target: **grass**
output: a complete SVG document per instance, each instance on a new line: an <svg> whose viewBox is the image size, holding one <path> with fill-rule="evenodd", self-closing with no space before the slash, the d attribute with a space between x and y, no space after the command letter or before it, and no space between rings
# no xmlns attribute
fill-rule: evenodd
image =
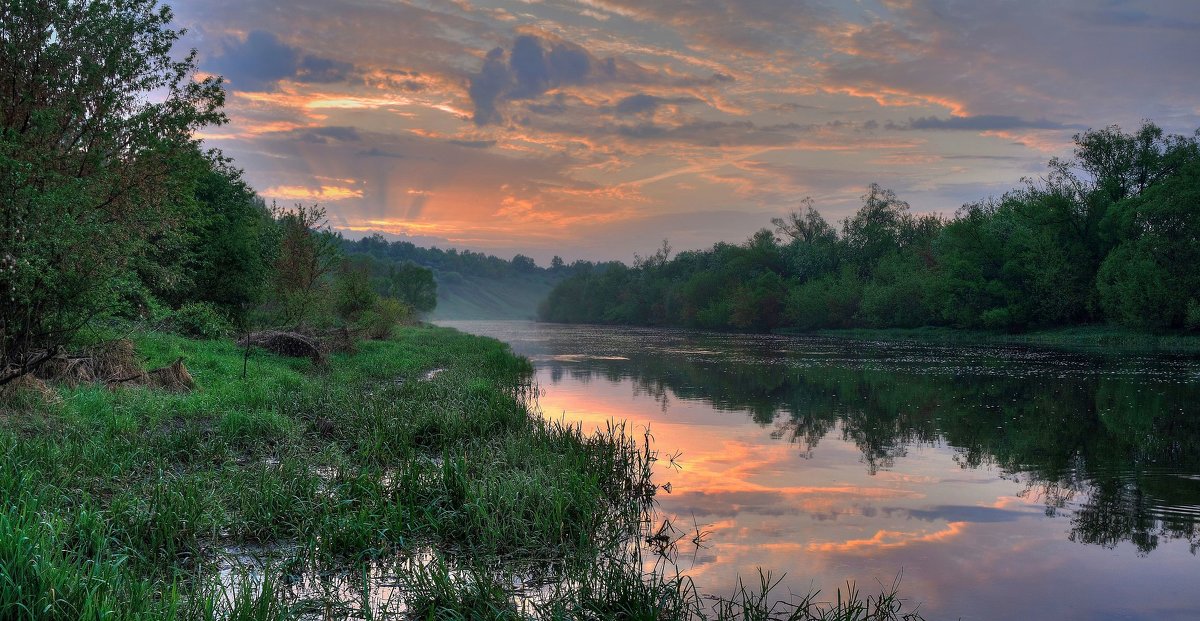
<svg viewBox="0 0 1200 621"><path fill-rule="evenodd" d="M183 358L200 389L187 394L140 388L111 390L94 385L56 388L61 399L11 401L0 414L0 619L289 619L302 617L413 618L730 618L753 607L745 589L734 599L706 601L682 577L644 571L640 542L653 520L652 450L647 437L636 437L617 424L589 436L576 427L537 416L528 361L515 356L501 343L440 328L399 328L392 340L361 343L355 355L336 354L324 365L256 352L243 379L242 354L231 342L195 341L155 332L132 335L147 368ZM829 616L809 606L800 618L891 619L900 616ZM546 597L517 597L532 588Z"/></svg>
<svg viewBox="0 0 1200 621"><path fill-rule="evenodd" d="M997 344L1024 345L1062 349L1100 349L1135 352L1141 351L1191 353L1200 352L1200 335L1164 334L1137 331L1109 326L1078 326L1021 333L1010 333L937 327L905 328L862 328L813 331L816 335L843 338L875 340L913 340L927 342L962 344Z"/></svg>

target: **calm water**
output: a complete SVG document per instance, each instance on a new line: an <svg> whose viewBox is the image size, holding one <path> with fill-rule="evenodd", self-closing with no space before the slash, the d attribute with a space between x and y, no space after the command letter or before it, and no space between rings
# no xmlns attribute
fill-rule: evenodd
<svg viewBox="0 0 1200 621"><path fill-rule="evenodd" d="M679 453L677 469L660 460L660 482L671 481L672 493L660 495L662 511L680 524L711 532L703 549L682 551L679 563L703 591L729 594L737 574L757 580L756 567L787 573L782 594L819 588L828 593L852 579L867 592L902 575L901 591L930 619L1200 619L1200 359L1192 357L1060 352L1013 347L972 347L538 324L526 322L444 322L461 330L499 338L535 362L545 415L591 425L615 418L650 427L660 454Z"/></svg>

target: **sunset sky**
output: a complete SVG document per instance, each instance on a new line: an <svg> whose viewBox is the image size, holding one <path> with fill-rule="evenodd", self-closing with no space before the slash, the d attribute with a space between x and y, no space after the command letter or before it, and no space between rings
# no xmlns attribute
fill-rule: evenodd
<svg viewBox="0 0 1200 621"><path fill-rule="evenodd" d="M550 257L627 260L654 251L666 237L676 250L706 247L719 240L738 242L811 196L829 221L853 213L871 181L893 189L917 211L952 214L960 205L998 194L1042 173L1050 156L1069 155L1073 133L1116 123L1129 131L1148 118L1172 132L1191 134L1200 124L1200 3L1095 1L1061 2L710 0L178 0L171 2L204 71L227 78L229 125L205 132L207 142L234 157L260 195L284 205L318 202L348 238L376 231L426 245L477 249L506 256L523 251L544 265Z"/></svg>

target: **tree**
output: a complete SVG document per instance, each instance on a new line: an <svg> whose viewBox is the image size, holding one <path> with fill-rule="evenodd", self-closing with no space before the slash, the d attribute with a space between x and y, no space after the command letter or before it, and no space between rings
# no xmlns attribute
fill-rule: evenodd
<svg viewBox="0 0 1200 621"><path fill-rule="evenodd" d="M278 257L274 266L273 301L278 320L285 325L303 325L312 320L327 286L326 277L336 265L338 251L334 235L329 231L324 209L314 205L310 207L298 205L292 210L276 212L276 218L280 231L281 240Z"/></svg>
<svg viewBox="0 0 1200 621"><path fill-rule="evenodd" d="M802 200L803 209L791 212L786 220L782 218L774 218L770 220L778 232L791 238L807 244L813 244L827 240L832 240L836 238L836 232L813 206L814 202L811 198L807 197Z"/></svg>
<svg viewBox="0 0 1200 621"><path fill-rule="evenodd" d="M171 51L183 32L169 27L173 14L154 0L0 0L0 117L0 334L0 384L21 375L114 302L110 283L155 242L174 235L194 204L189 198L196 129L226 121L221 109L224 96L220 78L195 79L195 51L176 58Z"/></svg>
<svg viewBox="0 0 1200 621"><path fill-rule="evenodd" d="M1105 259L1099 270L1097 285L1106 317L1111 321L1135 327L1164 328L1181 328L1187 323L1189 310L1200 303L1200 276L1194 267L1200 263L1200 157L1174 175L1115 207L1125 239Z"/></svg>
<svg viewBox="0 0 1200 621"><path fill-rule="evenodd" d="M360 256L355 258L343 258L339 263L334 284L334 310L340 319L350 323L358 321L364 313L376 306L378 296L372 286L370 274L370 257Z"/></svg>
<svg viewBox="0 0 1200 621"><path fill-rule="evenodd" d="M389 284L387 295L406 303L419 312L427 312L433 310L437 303L437 286L432 270L428 269L410 261L406 261L397 266L392 266L389 270L387 279Z"/></svg>
<svg viewBox="0 0 1200 621"><path fill-rule="evenodd" d="M856 214L843 222L844 234L843 238L848 248L851 260L857 265L860 273L864 277L870 274L879 260L885 255L897 249L900 245L904 228L911 222L912 216L908 214L909 204L899 199L893 191L872 183L863 197L863 205Z"/></svg>
<svg viewBox="0 0 1200 621"><path fill-rule="evenodd" d="M186 300L212 302L228 317L235 320L241 320L248 309L262 302L267 284L281 241L270 211L241 178L241 172L226 159L212 159L198 180L195 194L200 210L189 245L187 269L192 274L190 286L173 301L178 304Z"/></svg>
<svg viewBox="0 0 1200 621"><path fill-rule="evenodd" d="M511 261L512 266L515 271L529 273L537 271L538 268L533 258L520 254L516 254Z"/></svg>

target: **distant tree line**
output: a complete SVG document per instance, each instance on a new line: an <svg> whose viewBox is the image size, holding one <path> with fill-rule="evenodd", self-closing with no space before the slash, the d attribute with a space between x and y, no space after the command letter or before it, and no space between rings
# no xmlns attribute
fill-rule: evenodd
<svg viewBox="0 0 1200 621"><path fill-rule="evenodd" d="M748 330L944 326L1014 331L1101 322L1148 330L1200 330L1200 130L1193 136L1168 135L1149 121L1131 135L1114 126L1076 135L1074 159L1050 161L1047 175L997 198L963 206L952 218L916 214L891 191L871 184L857 213L833 227L810 203L739 244L718 243L709 250L683 252L671 258L669 246L629 267L619 263L583 270L558 284L539 309L547 321L679 326L723 330Z"/></svg>
<svg viewBox="0 0 1200 621"><path fill-rule="evenodd" d="M367 273L376 291L385 295L394 290L396 274L404 275L419 267L432 271L432 278L428 281L436 300L436 284L454 285L462 283L469 277L488 280L524 279L552 284L575 274L607 266L580 259L568 265L560 256L554 256L547 267L538 266L534 259L519 253L510 260L480 252L454 249L425 248L406 241L389 241L380 234L374 234L357 240L339 239L340 248L358 268ZM431 310L432 304L427 308L417 304L418 310Z"/></svg>
<svg viewBox="0 0 1200 621"><path fill-rule="evenodd" d="M71 344L83 328L107 321L138 320L197 336L216 336L253 325L310 329L347 325L380 336L415 310L428 310L437 299L431 272L421 267L396 270L386 291L373 289L342 251L319 206L268 207L242 179L242 172L216 150L204 150L195 132L225 122L222 79L197 76L194 51L181 55L171 51L183 33L171 27L172 11L153 0L47 0L36 2L0 0L0 150L0 385L19 377Z"/></svg>

